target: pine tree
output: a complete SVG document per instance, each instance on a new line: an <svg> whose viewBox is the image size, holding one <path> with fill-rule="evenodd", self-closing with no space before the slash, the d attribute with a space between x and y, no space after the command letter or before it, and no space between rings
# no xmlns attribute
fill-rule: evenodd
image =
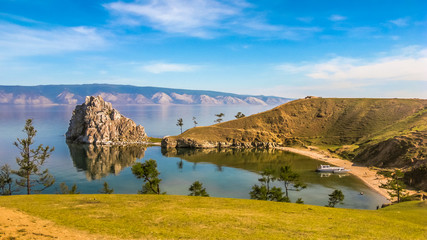
<svg viewBox="0 0 427 240"><path fill-rule="evenodd" d="M219 123L223 121L223 117L226 115L223 113L218 113L220 114L216 114L214 115L218 118L215 120L214 121L214 122Z"/></svg>
<svg viewBox="0 0 427 240"><path fill-rule="evenodd" d="M328 205L325 206L330 207L335 207L336 204L341 203L341 205L344 199L344 195L341 190L335 190L330 194L328 195L329 197Z"/></svg>
<svg viewBox="0 0 427 240"><path fill-rule="evenodd" d="M16 157L16 161L20 169L12 172L20 178L15 182L18 186L26 188L27 194L31 194L32 191L38 193L53 185L55 181L52 175L49 174L48 169L42 171L41 168L47 159L54 150L55 149L48 146L44 147L41 143L36 149L31 149L31 145L34 144L34 138L37 132L32 124L32 119L27 119L23 132L26 133L26 138L20 139L18 138L14 144L20 151L20 157ZM38 189L32 188L38 185L42 185L42 187Z"/></svg>
<svg viewBox="0 0 427 240"><path fill-rule="evenodd" d="M157 169L157 163L154 159L150 159L142 163L139 162L132 166L132 172L138 179L142 179L145 183L145 185L143 185L142 190L138 191L138 193L143 194L160 194L160 187L159 185L161 181L158 177L160 174Z"/></svg>
<svg viewBox="0 0 427 240"><path fill-rule="evenodd" d="M290 165L285 165L280 168L280 170L278 180L282 182L283 182L285 189L285 196L289 198L288 191L289 190L294 190L298 191L302 189L306 188L306 185L300 182L299 178L299 174L295 173L292 169Z"/></svg>
<svg viewBox="0 0 427 240"><path fill-rule="evenodd" d="M110 190L108 183L105 181L104 182L103 187L100 191L101 194L112 194L114 191L115 190L111 188Z"/></svg>
<svg viewBox="0 0 427 240"><path fill-rule="evenodd" d="M243 112L238 112L235 116L236 120L237 119L245 117L245 114L241 113Z"/></svg>
<svg viewBox="0 0 427 240"><path fill-rule="evenodd" d="M197 181L196 181L190 186L189 190L190 192L189 196L194 196L209 197L209 194L207 193L205 188L203 188L203 184L201 182Z"/></svg>
<svg viewBox="0 0 427 240"><path fill-rule="evenodd" d="M196 117L193 116L192 121L193 119L194 127L196 127L198 123L196 120Z"/></svg>
<svg viewBox="0 0 427 240"><path fill-rule="evenodd" d="M0 171L0 195L11 195L13 190L12 189L13 180L11 177L12 171L9 165L7 164L5 164L1 166Z"/></svg>
<svg viewBox="0 0 427 240"><path fill-rule="evenodd" d="M62 182L61 184L60 182L60 194L79 194L81 193L77 191L77 185L75 184L74 183L70 190L69 187L65 184L67 183Z"/></svg>
<svg viewBox="0 0 427 240"><path fill-rule="evenodd" d="M391 198L397 197L397 203L401 202L402 198L406 196L404 188L406 187L403 181L404 173L399 170L395 170L391 175L391 179L387 181L387 183L381 185L380 187L383 188L390 190L388 193L389 194Z"/></svg>
<svg viewBox="0 0 427 240"><path fill-rule="evenodd" d="M184 124L183 123L183 119L181 118L180 117L177 121L176 127L177 126L179 126L181 131L181 135L182 133L182 128Z"/></svg>

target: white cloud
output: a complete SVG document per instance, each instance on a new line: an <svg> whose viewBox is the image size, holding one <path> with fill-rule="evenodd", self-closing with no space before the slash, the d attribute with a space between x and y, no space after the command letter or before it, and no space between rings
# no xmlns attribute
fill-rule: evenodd
<svg viewBox="0 0 427 240"><path fill-rule="evenodd" d="M391 23L399 27L403 27L408 26L409 20L409 18L399 18L397 19L388 21Z"/></svg>
<svg viewBox="0 0 427 240"><path fill-rule="evenodd" d="M210 34L207 28L219 26L218 25L223 21L232 16L238 15L242 9L242 5L236 4L232 0L229 5L213 0L208 0L204 1L198 0L169 0L165 1L153 0L147 1L136 1L132 3L118 2L111 3L103 5L109 10L121 16L121 23L129 25L149 25L158 30L174 33L183 33L198 37L208 37Z"/></svg>
<svg viewBox="0 0 427 240"><path fill-rule="evenodd" d="M305 23L310 23L315 19L312 17L300 17L298 18L297 19L297 20Z"/></svg>
<svg viewBox="0 0 427 240"><path fill-rule="evenodd" d="M141 69L144 71L152 73L157 74L168 72L191 72L196 70L201 67L197 65L184 64L168 63L152 63L154 64L150 64L142 66Z"/></svg>
<svg viewBox="0 0 427 240"><path fill-rule="evenodd" d="M347 17L341 15L333 14L335 15L331 15L329 18L330 21L342 21L347 19Z"/></svg>
<svg viewBox="0 0 427 240"><path fill-rule="evenodd" d="M0 22L0 50L2 57L39 55L54 54L72 51L92 50L106 45L106 41L102 35L98 33L97 29L82 26L76 27L60 27L48 29L43 29L31 28L13 24Z"/></svg>
<svg viewBox="0 0 427 240"><path fill-rule="evenodd" d="M262 37L267 38L277 38L294 40L298 40L306 37L313 33L320 31L320 28L302 28L268 24L261 14L257 14L253 11L246 11L249 9L254 10L253 6L244 0L147 0L148 1L135 0L134 2L128 3L120 1L104 4L104 7L117 17L116 23L123 25L134 26L147 26L160 31L170 33L202 38L212 38L229 33L235 33L245 35Z"/></svg>
<svg viewBox="0 0 427 240"><path fill-rule="evenodd" d="M393 81L427 81L427 49L421 49L419 47L415 53L413 47L402 48L402 53L398 55L383 57L371 61L360 59L337 57L325 61L308 64L306 63L297 65L288 63L276 66L277 70L285 71L290 74L300 73L312 79L317 79L333 81Z"/></svg>

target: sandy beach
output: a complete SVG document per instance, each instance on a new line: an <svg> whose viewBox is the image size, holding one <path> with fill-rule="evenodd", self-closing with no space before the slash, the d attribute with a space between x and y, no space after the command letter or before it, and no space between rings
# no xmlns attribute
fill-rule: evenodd
<svg viewBox="0 0 427 240"><path fill-rule="evenodd" d="M343 167L350 170L349 174L350 173L361 179L364 182L370 187L385 197L390 201L390 196L388 195L387 190L379 187L381 184L386 182L386 178L383 176L376 173L377 172L368 168L369 167L355 165L354 163L349 161L333 157L329 154L321 151L313 147L307 149L303 149L286 147L278 147L277 149L283 150L303 155L319 160L326 162L332 165Z"/></svg>

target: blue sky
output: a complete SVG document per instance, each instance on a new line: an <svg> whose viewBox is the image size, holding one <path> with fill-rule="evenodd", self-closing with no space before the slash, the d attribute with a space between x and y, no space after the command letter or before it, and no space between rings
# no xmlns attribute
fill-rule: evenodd
<svg viewBox="0 0 427 240"><path fill-rule="evenodd" d="M328 97L411 97L427 98L427 1L404 0L400 1L362 0L355 1L287 0L256 1L244 0L140 0L128 1L74 0L45 0L41 1L17 0L0 0L0 85L72 84L95 83L128 84L139 86L154 86L176 88L213 90L245 94L258 94L288 97L302 97L309 95Z"/></svg>

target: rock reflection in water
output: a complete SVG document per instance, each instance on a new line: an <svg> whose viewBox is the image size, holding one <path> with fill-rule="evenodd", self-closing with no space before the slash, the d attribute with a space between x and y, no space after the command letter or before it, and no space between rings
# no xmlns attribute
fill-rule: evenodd
<svg viewBox="0 0 427 240"><path fill-rule="evenodd" d="M134 164L136 160L144 157L146 147L139 145L121 146L95 145L68 144L71 157L75 166L78 170L82 170L86 172L86 178L89 180L94 180L103 178L111 174L117 175L125 168Z"/></svg>

